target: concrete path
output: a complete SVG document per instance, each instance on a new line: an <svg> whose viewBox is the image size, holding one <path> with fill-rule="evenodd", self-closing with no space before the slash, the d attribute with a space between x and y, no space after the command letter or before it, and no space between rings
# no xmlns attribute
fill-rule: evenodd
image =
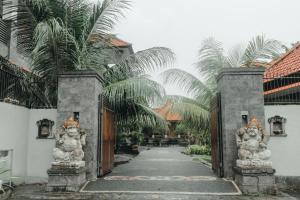
<svg viewBox="0 0 300 200"><path fill-rule="evenodd" d="M209 194L218 195L240 195L239 191L233 182L222 179L215 176L210 168L199 162L195 161L189 156L182 154L183 148L179 147L167 147L163 148L152 148L149 150L142 151L139 155L130 161L129 163L118 166L108 175L95 181L89 183L83 188L82 192L104 193L115 193L156 194L186 194L205 195Z"/></svg>

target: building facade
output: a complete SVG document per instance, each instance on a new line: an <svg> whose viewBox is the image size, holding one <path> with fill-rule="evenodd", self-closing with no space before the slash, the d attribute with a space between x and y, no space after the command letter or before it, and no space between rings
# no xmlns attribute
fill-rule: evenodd
<svg viewBox="0 0 300 200"><path fill-rule="evenodd" d="M17 48L17 44L18 40L16 35L14 31L14 24L10 21L11 16L10 15L6 13L6 5L3 5L3 1L1 1L0 4L0 52L0 56L1 56L8 60L12 63L24 68L28 69L29 67L29 59L24 56L19 48ZM13 3L17 5L18 0L14 0Z"/></svg>

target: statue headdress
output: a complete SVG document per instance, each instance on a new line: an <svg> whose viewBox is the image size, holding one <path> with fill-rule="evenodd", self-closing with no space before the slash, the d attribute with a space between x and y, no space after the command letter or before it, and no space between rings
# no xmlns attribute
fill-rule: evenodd
<svg viewBox="0 0 300 200"><path fill-rule="evenodd" d="M79 122L72 117L71 117L65 121L63 125L63 128L74 127L79 128Z"/></svg>
<svg viewBox="0 0 300 200"><path fill-rule="evenodd" d="M250 121L247 126L247 128L254 126L258 128L258 129L262 128L261 124L257 118L256 117L252 117Z"/></svg>

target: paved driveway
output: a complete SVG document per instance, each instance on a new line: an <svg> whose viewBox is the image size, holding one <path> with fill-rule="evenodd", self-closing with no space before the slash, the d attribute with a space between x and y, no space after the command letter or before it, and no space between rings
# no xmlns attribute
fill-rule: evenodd
<svg viewBox="0 0 300 200"><path fill-rule="evenodd" d="M216 177L210 168L199 162L192 161L192 157L182 154L183 148L179 147L166 147L164 148L153 148L143 151L136 157L128 163L115 167L112 172L108 175L95 181L90 182L83 188L83 192L105 193L109 192L122 193L133 193L166 194L199 194L234 195L239 194L238 191L232 182Z"/></svg>
<svg viewBox="0 0 300 200"><path fill-rule="evenodd" d="M153 148L147 151L143 151L140 155L136 157L129 163L114 168L112 173L95 181L88 183L81 193L53 193L45 192L45 185L31 185L19 186L14 193L13 200L30 200L34 199L38 200L42 199L47 200L154 200L245 200L293 200L297 199L286 194L282 194L278 196L246 196L238 195L237 190L231 182L215 177L211 170L207 167L200 163L192 161L190 157L179 153L184 149L176 147L168 148Z"/></svg>

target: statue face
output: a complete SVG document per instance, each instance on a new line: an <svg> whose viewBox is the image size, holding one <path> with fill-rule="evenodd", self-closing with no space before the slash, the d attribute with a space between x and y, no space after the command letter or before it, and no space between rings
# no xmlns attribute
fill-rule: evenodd
<svg viewBox="0 0 300 200"><path fill-rule="evenodd" d="M250 126L249 128L248 126L248 131L249 135L253 137L257 135L258 135L258 128L255 126Z"/></svg>
<svg viewBox="0 0 300 200"><path fill-rule="evenodd" d="M77 128L73 126L70 126L66 128L66 131L69 136L74 136L78 134L78 129Z"/></svg>

